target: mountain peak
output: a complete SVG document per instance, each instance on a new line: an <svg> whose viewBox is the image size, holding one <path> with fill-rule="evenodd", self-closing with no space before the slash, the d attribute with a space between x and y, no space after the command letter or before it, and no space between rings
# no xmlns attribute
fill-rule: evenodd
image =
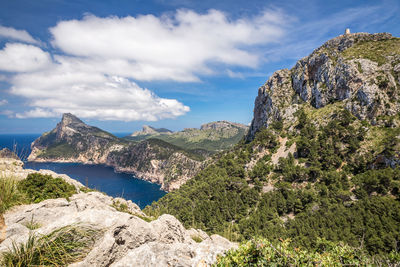
<svg viewBox="0 0 400 267"><path fill-rule="evenodd" d="M249 131L248 140L252 140L258 130L276 121L287 122L295 120L296 111L302 107L304 103L308 103L312 108L319 109L334 104L341 105L359 119L369 121L374 124L379 116L392 116L400 112L400 96L399 92L400 84L400 38L393 37L390 33L348 33L329 40L311 54L299 60L292 69L283 69L275 72L264 85L260 87L255 103L253 120Z"/></svg>
<svg viewBox="0 0 400 267"><path fill-rule="evenodd" d="M320 48L316 49L316 51L321 51L319 50L325 49L336 50L340 52L345 50L346 49L351 47L355 44L362 42L380 41L387 40L394 38L391 33L373 33L375 34L361 32L359 33L351 33L340 35L336 37L325 42Z"/></svg>
<svg viewBox="0 0 400 267"><path fill-rule="evenodd" d="M79 118L74 115L70 113L64 113L62 117L61 123L64 125L67 125L75 123L83 123L83 121L79 119Z"/></svg>

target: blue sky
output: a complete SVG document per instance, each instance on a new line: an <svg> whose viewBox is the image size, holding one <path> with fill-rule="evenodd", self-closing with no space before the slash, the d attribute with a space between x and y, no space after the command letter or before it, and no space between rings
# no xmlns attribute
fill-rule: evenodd
<svg viewBox="0 0 400 267"><path fill-rule="evenodd" d="M327 40L339 35L348 27L354 32L391 32L395 37L400 37L400 3L394 0L382 1L329 1L298 0L270 1L153 0L88 0L84 1L68 0L1 0L0 5L0 133L40 133L52 129L59 120L63 112L71 112L90 124L112 132L133 132L145 124L177 130L190 127L198 127L203 123L219 120L227 120L247 124L251 122L254 102L258 89L274 71L283 68L291 68L298 59L307 55Z"/></svg>

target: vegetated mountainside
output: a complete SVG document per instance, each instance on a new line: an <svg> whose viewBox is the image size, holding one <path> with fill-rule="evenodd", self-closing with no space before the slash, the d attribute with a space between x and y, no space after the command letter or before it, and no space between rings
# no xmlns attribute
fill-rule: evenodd
<svg viewBox="0 0 400 267"><path fill-rule="evenodd" d="M134 133L125 139L132 140L141 140L151 138L159 139L180 147L193 150L204 155L208 155L232 148L236 144L247 134L248 126L242 124L225 121L209 122L201 126L200 129L194 128L188 128L178 132L172 132L166 129L156 129L148 126L144 126L142 131Z"/></svg>
<svg viewBox="0 0 400 267"><path fill-rule="evenodd" d="M172 134L180 137L175 137L170 140L166 138L169 131L165 129L155 129L148 127L144 128L146 138L138 138L142 141L134 141L124 138L119 138L96 127L87 125L74 115L67 113L52 131L45 133L32 143L32 151L27 160L32 161L65 162L76 162L92 164L103 164L114 167L117 171L133 173L138 178L161 184L163 190L170 191L178 188L193 176L207 164L207 160L214 151L205 150L209 147L221 149L229 147L238 142L246 133L246 126L225 122L218 122L205 125L203 130L197 130L196 134L190 135L178 133ZM140 133L135 137L141 137ZM163 133L159 136L158 132Z"/></svg>
<svg viewBox="0 0 400 267"><path fill-rule="evenodd" d="M71 114L64 114L61 122L57 124L56 128L49 132L44 134L32 143L32 151L28 158L31 161L62 162L76 162L92 164L103 164L114 167L118 171L129 172L142 179L161 184L163 189L169 191L177 188L193 176L206 164L202 155L181 148L159 140L150 139L139 142L134 142L118 138L96 127L87 125L75 116Z"/></svg>
<svg viewBox="0 0 400 267"><path fill-rule="evenodd" d="M217 235L210 236L201 230L185 229L177 219L170 215L164 215L158 218L152 218L145 215L136 204L121 198L113 198L102 193L93 191L70 177L45 170L38 171L23 169L23 162L18 159L1 154L0 162L0 266L172 266L208 266L214 262L217 255L237 245Z"/></svg>
<svg viewBox="0 0 400 267"><path fill-rule="evenodd" d="M290 70L285 69L275 72L260 89L255 102L254 117L247 138L230 151L220 154L218 159L202 171L178 190L168 194L144 210L149 214L171 213L186 225L221 234L232 240L243 240L262 235L273 243L282 238L291 238L291 248L299 246L322 253L327 247L321 245L320 239L335 242L344 242L360 250L384 258L392 251L400 262L398 251L400 238L400 119L400 39L385 33L381 34L359 33L339 36L327 42L309 56L302 59Z"/></svg>

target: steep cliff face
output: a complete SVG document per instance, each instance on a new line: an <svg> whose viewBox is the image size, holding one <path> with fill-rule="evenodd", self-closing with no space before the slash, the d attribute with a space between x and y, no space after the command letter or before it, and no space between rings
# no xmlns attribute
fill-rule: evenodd
<svg viewBox="0 0 400 267"><path fill-rule="evenodd" d="M133 172L139 178L160 184L164 190L169 191L176 189L181 185L194 176L205 164L205 162L190 157L195 155L189 155L177 147L157 139L149 139L136 144L126 146L119 150L112 150L107 156L105 164L115 167L117 171L126 172Z"/></svg>
<svg viewBox="0 0 400 267"><path fill-rule="evenodd" d="M107 155L107 151L117 150L122 148L122 144L118 138L96 127L87 125L74 115L68 113L63 115L62 119L52 131L44 134L32 143L32 153L29 155L28 160L47 160L68 161L92 163L100 164L104 162Z"/></svg>
<svg viewBox="0 0 400 267"><path fill-rule="evenodd" d="M255 102L254 115L247 139L252 140L257 131L273 122L285 120L287 123L294 120L293 114L298 110L300 105L306 103L318 109L336 102L342 102L345 108L358 118L375 124L377 117L386 115L391 116L397 114L400 109L400 40L387 33L370 34L366 33L354 33L340 36L328 41L310 55L298 61L291 70L285 69L275 72L266 83L260 88Z"/></svg>
<svg viewBox="0 0 400 267"><path fill-rule="evenodd" d="M91 164L104 164L113 167L118 171L129 172L142 179L161 184L162 188L169 191L177 188L186 181L195 175L205 164L202 157L160 140L151 139L140 142L133 142L118 138L98 128L87 125L72 114L64 114L62 119L52 131L44 134L32 143L32 152L27 159L31 161L66 162L77 162Z"/></svg>

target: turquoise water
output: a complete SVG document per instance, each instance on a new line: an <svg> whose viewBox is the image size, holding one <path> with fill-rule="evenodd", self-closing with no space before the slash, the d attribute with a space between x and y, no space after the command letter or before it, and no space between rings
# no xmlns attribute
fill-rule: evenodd
<svg viewBox="0 0 400 267"><path fill-rule="evenodd" d="M131 200L142 208L157 200L167 193L161 190L159 185L135 178L132 174L114 172L113 168L100 165L90 165L75 163L47 163L25 162L25 168L38 170L43 169L48 169L61 174L66 174L72 178L91 188L96 189L114 197L122 197L126 199ZM41 135L35 134L28 134L24 135L0 135L0 148L7 147L12 150L17 152L22 158L26 159L30 152L30 144Z"/></svg>

